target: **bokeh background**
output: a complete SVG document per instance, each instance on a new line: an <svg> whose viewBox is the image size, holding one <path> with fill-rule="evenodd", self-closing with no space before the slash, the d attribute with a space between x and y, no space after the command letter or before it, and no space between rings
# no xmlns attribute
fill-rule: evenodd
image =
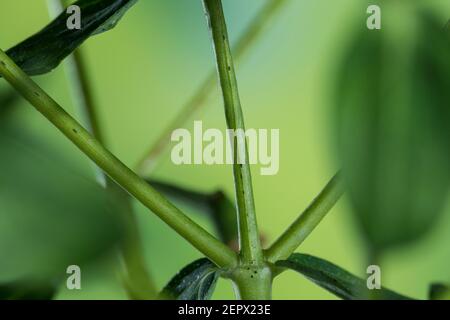
<svg viewBox="0 0 450 320"><path fill-rule="evenodd" d="M269 24L264 35L236 67L247 128L280 128L280 172L274 176L260 176L258 166L253 167L253 179L259 225L269 245L297 217L337 170L330 119L330 89L339 56L357 28L366 28L366 7L358 0L290 0L284 8ZM214 67L214 60L201 0L140 0L126 15L116 29L90 39L82 46L87 58L96 103L101 117L101 124L111 150L129 166L133 167ZM390 252L382 262L382 285L417 298L426 298L429 283L436 281L450 281L450 205L432 233L413 246ZM356 274L364 276L366 255L347 202L344 197L298 250L313 254L333 262ZM182 267L201 255L141 205L136 203L135 207L149 271L160 288ZM7 49L39 30L49 21L46 0L2 0L0 7L0 48ZM231 166L176 166L170 162L170 154L165 153L151 177L204 191L223 190L229 195L234 195ZM57 299L126 299L115 259L82 269L82 291L69 291L61 287ZM23 100L18 106L22 126L27 128L56 148L88 175L91 169L88 161L42 117ZM274 282L274 299L335 299L332 295L293 272L285 272ZM265 2L261 0L223 0L231 40L235 41ZM36 78L46 91L73 115L74 111L63 68L59 67L52 73ZM194 119L202 119L205 126L225 129L224 113L220 97L217 91L204 110L187 121L186 128L191 128ZM446 0L424 0L440 14L444 23L450 18L450 2ZM232 287L228 281L220 280L214 299L233 298ZM209 221L190 211L193 218L210 229Z"/></svg>

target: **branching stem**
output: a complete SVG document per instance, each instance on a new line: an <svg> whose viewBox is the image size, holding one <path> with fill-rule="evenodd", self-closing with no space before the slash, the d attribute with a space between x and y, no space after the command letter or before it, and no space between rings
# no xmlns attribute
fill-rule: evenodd
<svg viewBox="0 0 450 320"><path fill-rule="evenodd" d="M310 234L317 226L340 198L344 191L343 185L339 173L337 173L321 192L313 201L309 206L297 219L272 245L265 253L267 260L272 263L283 259L287 259Z"/></svg>
<svg viewBox="0 0 450 320"><path fill-rule="evenodd" d="M151 210L173 229L177 232L201 252L221 267L231 267L237 265L237 258L234 252L193 221L172 204L112 154L32 80L0 49L0 74L26 99L100 168L112 179L144 205Z"/></svg>

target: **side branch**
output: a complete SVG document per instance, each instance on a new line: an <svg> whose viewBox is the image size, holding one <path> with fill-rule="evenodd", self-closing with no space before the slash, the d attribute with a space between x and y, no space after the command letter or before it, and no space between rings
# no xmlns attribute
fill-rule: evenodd
<svg viewBox="0 0 450 320"><path fill-rule="evenodd" d="M344 191L343 184L339 173L337 173L321 192L313 201L309 206L297 219L272 245L266 252L266 258L269 262L273 263L279 260L287 259L311 233L341 197Z"/></svg>
<svg viewBox="0 0 450 320"><path fill-rule="evenodd" d="M234 266L237 262L237 257L229 248L210 234L184 214L131 170L112 154L47 94L16 65L4 52L0 49L0 74L25 98L42 114L85 154L101 168L105 173L144 205L151 210L173 229L200 251L218 265L222 267Z"/></svg>

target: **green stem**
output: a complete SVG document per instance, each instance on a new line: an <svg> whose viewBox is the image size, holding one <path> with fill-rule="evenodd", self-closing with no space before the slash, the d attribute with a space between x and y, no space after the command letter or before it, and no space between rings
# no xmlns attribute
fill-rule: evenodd
<svg viewBox="0 0 450 320"><path fill-rule="evenodd" d="M142 245L136 218L132 206L132 199L128 194L113 181L106 176L98 166L94 166L94 173L99 184L105 187L113 196L120 208L120 212L123 213L126 224L126 233L121 250L124 267L124 280L127 291L130 298L139 300L152 299L157 296L157 291L156 287L151 280L146 268ZM88 71L81 48L76 50L73 54L66 58L65 63L65 67L70 86L73 102L81 119L81 123L101 144L106 145L102 133L89 79L88 75ZM57 17L63 10L68 1L60 0L47 0L50 14L53 18Z"/></svg>
<svg viewBox="0 0 450 320"><path fill-rule="evenodd" d="M99 184L106 186L107 191L115 195L115 198L119 204L126 219L126 234L122 249L122 253L125 269L126 279L124 279L130 298L142 300L155 298L157 294L157 290L151 281L148 273L146 269L145 260L142 253L143 249L136 219L132 206L131 197L113 181L108 177L95 165L95 171ZM99 142L105 145L97 119L96 111L93 105L93 101L84 61L81 51L81 49L77 49L74 54L66 59L66 66L71 84L74 99L82 118L82 122L85 126Z"/></svg>
<svg viewBox="0 0 450 320"><path fill-rule="evenodd" d="M235 269L230 276L233 283L236 297L241 300L271 300L273 275L270 267L265 265L260 267L249 267L241 266Z"/></svg>
<svg viewBox="0 0 450 320"><path fill-rule="evenodd" d="M84 60L80 51L76 50L72 55L68 56L65 60L65 69L70 85L71 96L76 110L80 117L81 123L99 142L103 144L105 143L100 128L98 118L97 111L94 105L92 92L88 77ZM55 18L61 14L64 10L65 6L64 0L47 0L47 5L51 18ZM106 176L96 165L94 169L97 181L101 186L106 186Z"/></svg>
<svg viewBox="0 0 450 320"><path fill-rule="evenodd" d="M154 299L158 296L158 291L151 278L148 272L143 252L144 252L136 216L133 210L133 205L131 197L119 186L114 182L108 178L107 183L107 187L109 192L114 195L114 199L117 199L117 202L120 207L120 212L124 213L125 223L125 236L121 248L121 259L123 263L123 282L129 298L135 300L149 300Z"/></svg>
<svg viewBox="0 0 450 320"><path fill-rule="evenodd" d="M244 133L245 131L244 119L240 102L236 77L229 43L228 36L221 0L203 0L205 11L212 36L213 46L215 50L216 60L224 104L227 123L228 128L241 133L233 137L233 149L234 159L233 169L238 213L240 244L241 251L240 255L243 263L251 265L261 265L264 259L261 247L257 225L252 186L250 166L248 160L248 154L247 145Z"/></svg>
<svg viewBox="0 0 450 320"><path fill-rule="evenodd" d="M201 252L221 267L230 267L236 265L237 257L229 248L210 234L184 214L112 154L72 117L48 95L15 64L4 52L0 49L0 74L25 98L42 114L110 177L123 188L158 216L166 223Z"/></svg>
<svg viewBox="0 0 450 320"><path fill-rule="evenodd" d="M182 108L177 116L156 140L150 149L146 152L137 165L137 171L141 174L146 174L154 168L159 157L169 145L172 132L176 129L181 127L198 111L205 106L210 94L216 86L216 71L212 70L206 79L192 97ZM269 0L252 21L248 27L239 39L234 47L233 54L236 62L245 56L248 51L255 43L270 20L289 0Z"/></svg>
<svg viewBox="0 0 450 320"><path fill-rule="evenodd" d="M288 258L311 233L331 209L343 194L344 190L341 179L339 174L336 174L333 178L302 214L297 219L272 245L266 252L266 258L269 262L273 263L279 260Z"/></svg>

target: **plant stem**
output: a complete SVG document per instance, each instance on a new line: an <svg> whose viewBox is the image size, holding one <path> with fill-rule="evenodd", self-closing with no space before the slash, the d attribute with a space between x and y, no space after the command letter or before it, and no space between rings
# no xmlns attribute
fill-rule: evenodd
<svg viewBox="0 0 450 320"><path fill-rule="evenodd" d="M188 120L198 111L205 106L208 98L216 85L216 71L212 70L206 79L192 97L182 108L177 116L156 140L150 149L144 155L136 166L138 173L143 174L148 174L154 167L159 157L169 145L172 132L176 129L182 127L184 123ZM261 34L268 22L289 0L269 0L251 22L249 26L238 40L234 48L233 53L236 62L245 56L248 51L255 43Z"/></svg>
<svg viewBox="0 0 450 320"><path fill-rule="evenodd" d="M343 185L339 173L337 173L321 192L313 201L309 206L297 219L272 245L265 253L266 258L269 262L274 263L279 260L287 259L310 234L332 208L342 195L344 191Z"/></svg>
<svg viewBox="0 0 450 320"><path fill-rule="evenodd" d="M97 111L94 105L91 87L89 84L86 67L81 52L77 50L65 59L65 64L66 74L69 80L72 99L77 112L80 115L81 123L100 143L105 144L99 124ZM47 0L47 4L49 12L51 18L55 18L63 12L65 7L64 0ZM101 186L106 186L106 176L96 165L94 169L97 181Z"/></svg>
<svg viewBox="0 0 450 320"><path fill-rule="evenodd" d="M94 165L94 173L99 184L107 189L120 207L120 211L124 217L126 234L121 249L122 259L124 266L124 278L125 284L129 297L133 299L142 300L152 299L156 297L157 293L156 287L153 283L147 271L143 254L143 249L136 219L132 206L132 199L125 191L107 176L103 172L98 166ZM98 119L99 119L95 106L88 75L88 71L81 48L65 59L65 67L70 86L73 101L81 119L81 123L101 144L106 145ZM47 0L50 14L53 18L57 17L63 11L65 6L69 2L62 0Z"/></svg>
<svg viewBox="0 0 450 320"><path fill-rule="evenodd" d="M271 300L273 276L271 269L266 265L259 267L247 267L243 266L235 269L231 275L232 280L236 297L241 300Z"/></svg>
<svg viewBox="0 0 450 320"><path fill-rule="evenodd" d="M201 252L221 267L231 267L237 264L237 257L229 248L210 234L184 214L112 154L101 144L32 80L0 49L0 74L25 98L56 127L111 178L144 205L151 210L167 224Z"/></svg>
<svg viewBox="0 0 450 320"><path fill-rule="evenodd" d="M148 273L146 269L145 260L142 253L143 249L135 214L133 210L131 198L127 193L108 177L95 165L95 172L99 183L104 186L113 195L117 203L121 206L121 210L126 220L126 234L122 248L122 253L125 269L127 290L131 298L140 300L156 298L157 290L151 281ZM66 59L66 68L72 87L74 100L82 117L82 123L101 144L106 145L102 136L99 124L97 120L96 111L93 105L93 100L87 75L86 68L82 54L81 49L77 49L74 53Z"/></svg>
<svg viewBox="0 0 450 320"><path fill-rule="evenodd" d="M233 137L233 149L234 161L233 168L239 224L239 234L241 251L240 256L243 263L251 265L261 265L264 259L261 247L257 225L252 186L250 166L248 160L248 153L246 140L244 134L245 130L244 119L240 102L236 77L231 52L229 45L228 35L221 0L203 0L205 11L211 32L220 82L224 103L227 124L228 128L241 133Z"/></svg>

